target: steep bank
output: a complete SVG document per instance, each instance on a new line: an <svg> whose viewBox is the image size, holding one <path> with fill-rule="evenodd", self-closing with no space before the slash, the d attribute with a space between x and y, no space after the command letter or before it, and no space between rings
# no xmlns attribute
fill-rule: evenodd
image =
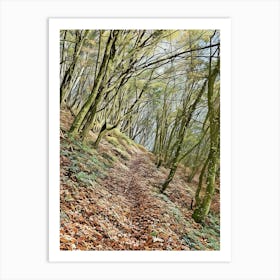
<svg viewBox="0 0 280 280"><path fill-rule="evenodd" d="M60 195L61 211L60 216L61 228L60 232L61 250L219 250L219 194L216 193L212 206L212 210L207 223L203 225L195 223L191 217L193 210L190 209L191 201L195 191L196 184L188 184L186 180L186 170L180 167L165 194L159 193L159 187L168 174L168 170L163 167L156 169L154 155L141 146L137 144L118 131L108 134L101 142L98 150L93 149L92 145L96 135L91 133L85 144L68 137L66 132L71 124L71 114L64 110L61 114L61 178Z"/></svg>

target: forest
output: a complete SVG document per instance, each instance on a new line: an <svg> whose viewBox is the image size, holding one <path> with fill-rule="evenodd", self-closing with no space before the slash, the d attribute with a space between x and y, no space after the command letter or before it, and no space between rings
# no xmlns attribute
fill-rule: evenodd
<svg viewBox="0 0 280 280"><path fill-rule="evenodd" d="M58 99L60 103L60 250L220 250L220 30L125 30L60 30L60 95Z"/></svg>

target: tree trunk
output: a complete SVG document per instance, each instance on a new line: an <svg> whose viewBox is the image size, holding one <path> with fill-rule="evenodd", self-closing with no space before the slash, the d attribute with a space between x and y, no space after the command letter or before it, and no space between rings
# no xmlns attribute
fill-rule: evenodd
<svg viewBox="0 0 280 280"><path fill-rule="evenodd" d="M89 132L92 127L94 119L95 119L95 115L97 110L97 107L101 99L102 93L103 92L100 88L100 90L96 96L94 103L92 105L88 111L88 116L87 120L86 118L82 129L81 137L84 142L85 139Z"/></svg>
<svg viewBox="0 0 280 280"><path fill-rule="evenodd" d="M166 190L169 185L169 184L172 180L176 172L178 164L178 162L176 162L176 164L175 162L170 170L168 177L162 185L161 189L161 193L162 193Z"/></svg>
<svg viewBox="0 0 280 280"><path fill-rule="evenodd" d="M63 78L60 87L60 103L62 103L67 96L71 87L71 83L73 78L73 74L77 63L79 58L79 55L81 51L83 44L89 32L89 30L86 30L85 33L81 39L76 43L73 57L73 61L72 61Z"/></svg>
<svg viewBox="0 0 280 280"><path fill-rule="evenodd" d="M220 67L219 60L213 72L210 72L208 84L208 105L210 128L210 147L208 168L206 192L202 202L195 210L193 214L193 217L196 222L202 222L208 214L211 206L212 197L215 191L215 182L216 172L219 154L219 111L215 113L213 96L214 94L214 83L217 76L219 72L219 65Z"/></svg>
<svg viewBox="0 0 280 280"><path fill-rule="evenodd" d="M194 177L198 170L198 166L196 166L192 167L192 169L191 173L188 177L187 182L190 183L191 183Z"/></svg>
<svg viewBox="0 0 280 280"><path fill-rule="evenodd" d="M215 191L215 180L218 157L217 155L218 153L217 149L213 145L210 150L209 161L208 167L207 184L206 192L204 197L202 203L198 205L193 214L193 217L196 222L202 222L208 214L209 212L212 200L212 197Z"/></svg>
<svg viewBox="0 0 280 280"><path fill-rule="evenodd" d="M105 51L100 69L94 82L93 88L90 95L88 99L83 106L75 119L69 131L72 136L76 136L85 117L94 102L95 102L96 105L94 106L95 112L97 106L96 102L97 100L100 96L100 87L105 76L108 63L110 59L110 55L112 46L116 39L116 36L114 36L114 31L111 31L107 42Z"/></svg>
<svg viewBox="0 0 280 280"><path fill-rule="evenodd" d="M114 129L118 126L118 123L117 123L109 128L107 126L106 120L102 127L94 144L94 148L97 149L100 142L104 135L105 137L106 133Z"/></svg>
<svg viewBox="0 0 280 280"><path fill-rule="evenodd" d="M177 146L175 154L172 165L170 171L170 172L166 180L162 185L161 190L162 194L164 192L173 178L177 169L179 162L179 156L181 151L181 147L185 136L185 132L191 120L192 116L201 97L204 92L207 82L207 80L206 80L192 105L190 107L186 117L185 116L185 120L182 120L179 135L179 139L177 144L175 145Z"/></svg>
<svg viewBox="0 0 280 280"><path fill-rule="evenodd" d="M200 200L200 192L202 188L204 175L209 161L209 155L208 157L204 164L199 177L199 182L195 195L195 203L196 207L200 205L201 201Z"/></svg>
<svg viewBox="0 0 280 280"><path fill-rule="evenodd" d="M107 131L106 126L107 128L106 120L102 127L95 142L94 143L94 149L98 149L97 148L102 138L106 133Z"/></svg>

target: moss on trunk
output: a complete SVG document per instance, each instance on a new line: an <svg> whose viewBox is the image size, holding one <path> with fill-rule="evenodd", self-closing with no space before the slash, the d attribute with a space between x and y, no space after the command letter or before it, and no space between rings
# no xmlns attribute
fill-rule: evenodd
<svg viewBox="0 0 280 280"><path fill-rule="evenodd" d="M104 76L106 75L106 71L108 63L109 63L112 45L113 45L117 37L113 35L114 31L111 31L107 42L105 51L100 69L94 83L93 88L89 97L75 119L69 131L72 136L76 136L81 126L83 121L91 107L94 102L97 101L96 99L100 93L100 88L103 81ZM95 107L96 108L97 104Z"/></svg>

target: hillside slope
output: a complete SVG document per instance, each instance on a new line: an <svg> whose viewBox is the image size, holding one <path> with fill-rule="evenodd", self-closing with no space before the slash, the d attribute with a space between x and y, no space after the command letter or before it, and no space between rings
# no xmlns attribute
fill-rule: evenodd
<svg viewBox="0 0 280 280"><path fill-rule="evenodd" d="M64 110L61 114L61 151L60 218L60 250L219 250L219 208L219 196L217 192L209 218L204 225L195 223L191 217L192 213L190 206L195 190L195 184L186 184L186 170L180 167L165 194L159 193L159 187L168 174L168 170L163 167L156 169L154 155L141 146L137 144L118 131L108 134L101 142L97 151L91 147L96 136L92 132L85 144L68 137L66 132L71 124L71 114Z"/></svg>

